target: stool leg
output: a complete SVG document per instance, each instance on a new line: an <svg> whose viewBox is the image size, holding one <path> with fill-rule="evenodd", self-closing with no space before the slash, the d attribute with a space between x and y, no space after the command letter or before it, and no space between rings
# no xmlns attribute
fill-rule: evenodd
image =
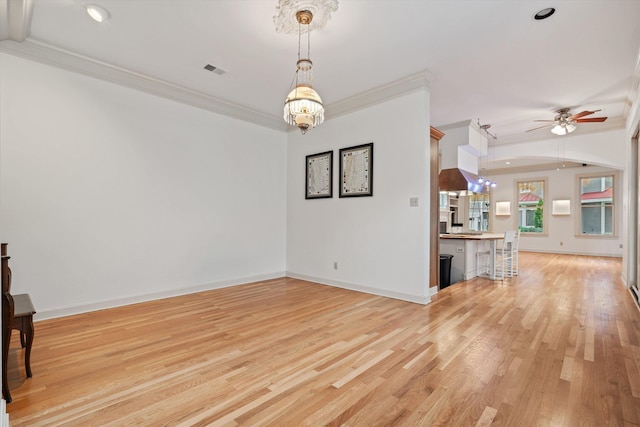
<svg viewBox="0 0 640 427"><path fill-rule="evenodd" d="M9 390L7 378L7 361L5 356L2 361L2 393L4 398L7 403L10 403L12 400L12 398Z"/></svg>
<svg viewBox="0 0 640 427"><path fill-rule="evenodd" d="M30 358L32 345L34 337L34 333L33 316L29 316L25 321L24 328L24 334L26 337L25 362L25 368L27 377L32 377L32 373L30 365Z"/></svg>
<svg viewBox="0 0 640 427"><path fill-rule="evenodd" d="M10 336L10 332L7 334L3 332L3 338L2 371L2 393L4 398L7 403L10 403L12 400L8 384L8 377L7 373L8 365L8 359Z"/></svg>
<svg viewBox="0 0 640 427"><path fill-rule="evenodd" d="M6 381L3 381L2 388L2 393L4 398L7 403L11 403L12 402L12 398L9 389L8 385ZM3 370L6 370L5 363L3 360Z"/></svg>

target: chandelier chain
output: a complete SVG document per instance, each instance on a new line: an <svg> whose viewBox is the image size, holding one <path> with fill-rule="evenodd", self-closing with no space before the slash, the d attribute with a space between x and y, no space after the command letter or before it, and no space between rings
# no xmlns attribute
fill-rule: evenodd
<svg viewBox="0 0 640 427"><path fill-rule="evenodd" d="M297 58L299 62L301 58L301 24L302 23L298 22L298 47Z"/></svg>
<svg viewBox="0 0 640 427"><path fill-rule="evenodd" d="M311 60L310 59L310 30L311 29L307 28L307 59Z"/></svg>

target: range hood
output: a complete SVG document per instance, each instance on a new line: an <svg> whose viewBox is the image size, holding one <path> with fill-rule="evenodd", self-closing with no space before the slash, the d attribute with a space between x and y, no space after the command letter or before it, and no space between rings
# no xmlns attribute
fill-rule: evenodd
<svg viewBox="0 0 640 427"><path fill-rule="evenodd" d="M470 172L457 168L452 168L450 169L443 169L439 175L439 183L440 191L467 191L475 193L486 193L486 187L478 182L478 176Z"/></svg>

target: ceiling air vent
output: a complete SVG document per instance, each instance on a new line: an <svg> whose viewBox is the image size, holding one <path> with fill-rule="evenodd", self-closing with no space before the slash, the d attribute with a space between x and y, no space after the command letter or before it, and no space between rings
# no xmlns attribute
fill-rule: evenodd
<svg viewBox="0 0 640 427"><path fill-rule="evenodd" d="M203 68L205 69L219 75L222 75L226 73L226 71L218 67L214 66L210 64L208 64Z"/></svg>

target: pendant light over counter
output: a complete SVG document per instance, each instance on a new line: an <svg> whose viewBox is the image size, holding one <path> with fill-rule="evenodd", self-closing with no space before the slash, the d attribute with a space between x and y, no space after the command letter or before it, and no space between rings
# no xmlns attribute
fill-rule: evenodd
<svg viewBox="0 0 640 427"><path fill-rule="evenodd" d="M488 189L497 187L497 182L493 181L487 176L487 178L483 178L482 176L479 176L478 183L484 186ZM494 139L494 141L497 140L497 135L492 134L487 130L492 126L489 124L480 125L479 121L478 119L478 124L479 128L485 132L487 136ZM488 173L489 162L488 145L487 146L487 153L486 166L485 171Z"/></svg>

